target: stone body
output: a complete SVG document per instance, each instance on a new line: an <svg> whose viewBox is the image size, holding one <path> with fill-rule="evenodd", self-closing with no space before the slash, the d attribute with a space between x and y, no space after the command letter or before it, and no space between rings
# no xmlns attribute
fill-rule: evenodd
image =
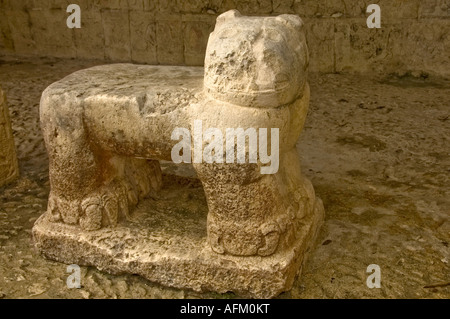
<svg viewBox="0 0 450 319"><path fill-rule="evenodd" d="M5 95L0 86L0 187L3 186L12 181L19 175L18 165L13 135L12 132L10 118Z"/></svg>
<svg viewBox="0 0 450 319"><path fill-rule="evenodd" d="M195 67L148 66L125 64L106 65L79 71L48 87L42 95L40 117L50 161L50 178L51 188L48 210L34 226L34 235L38 248L48 257L66 262L81 262L114 272L124 271L139 273L152 280L177 287L215 290L221 292L231 290L256 296L271 297L289 288L323 217L323 207L311 184L302 174L295 144L303 127L309 103L309 87L307 83L308 54L301 19L293 14L274 17L245 17L233 10L218 17L215 29L209 39L204 68ZM162 259L158 261L158 245L148 244L153 250L148 258L135 256L134 262L115 259L94 239L107 229L110 237L123 236L124 225L138 203L150 194L158 192L161 186L161 172L158 160L171 160L171 149L178 141L170 139L175 127L191 128L195 120L202 120L203 129L218 128L225 132L225 128L279 128L279 170L275 174L261 175L261 163L195 163L194 167L203 186L208 207L205 242L195 244L191 254L182 258L171 252L159 252ZM206 272L225 275L219 281L214 275L195 278L194 273ZM160 267L177 279L167 280ZM96 251L91 257L81 256L83 251ZM195 253L196 249L209 250L200 257ZM59 245L67 245L67 250L55 249ZM259 278L255 287L247 282ZM105 251L103 257L98 256L98 250ZM134 247L123 248L129 254ZM191 272L184 274L186 266Z"/></svg>

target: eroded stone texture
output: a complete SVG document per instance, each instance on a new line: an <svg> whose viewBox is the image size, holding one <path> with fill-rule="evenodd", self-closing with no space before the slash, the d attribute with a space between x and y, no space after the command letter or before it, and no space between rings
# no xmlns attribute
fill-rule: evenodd
<svg viewBox="0 0 450 319"><path fill-rule="evenodd" d="M18 165L15 148L14 139L12 133L11 125L10 121L8 108L6 102L6 97L0 86L0 187L10 182L16 178L19 173L18 169Z"/></svg>
<svg viewBox="0 0 450 319"><path fill-rule="evenodd" d="M100 66L76 72L48 87L42 95L40 111L41 122L50 162L50 179L51 189L47 211L36 223L33 232L37 247L48 257L65 262L93 265L115 273L123 271L137 273L162 284L199 290L234 291L259 297L272 297L290 287L323 218L323 203L315 196L313 186L302 174L295 144L303 127L309 103L309 87L307 83L308 56L301 19L293 14L274 17L245 17L235 10L220 15L209 40L205 67L172 67L119 64ZM178 127L193 129L195 120L201 120L203 133L209 128L218 128L224 135L227 128L279 129L279 170L273 174L261 174L262 163L258 157L257 163L193 163L202 184L209 210L200 224L204 226L202 236L180 233L167 222L161 234L162 241L152 241L152 228L147 216L133 212L137 204L140 210L146 205L143 199L149 195L155 197L161 186L161 172L158 160L171 160L171 150L178 140L172 140L172 132ZM137 231L129 221L138 218L141 231Z"/></svg>
<svg viewBox="0 0 450 319"><path fill-rule="evenodd" d="M164 0L78 1L82 11L82 29L69 29L65 27L67 1L30 1L2 0L0 4L0 53L36 56L89 58L115 61L154 64L170 64L203 65L208 34L217 15L234 8L247 15L264 15L294 13L302 17L306 23L306 35L311 54L310 70L329 73L340 72L380 72L384 74L424 73L446 77L450 76L448 53L450 49L450 0L381 0L375 1L381 8L382 28L370 29L366 26L368 0L343 0L339 1L321 0L192 0L186 1Z"/></svg>
<svg viewBox="0 0 450 319"><path fill-rule="evenodd" d="M210 95L220 100L244 106L267 107L276 107L290 103L302 95L306 81L306 72L308 64L308 53L301 19L294 15L281 15L275 18L271 17L264 18L242 17L238 11L232 10L218 17L215 30L210 36L205 59L205 88Z"/></svg>

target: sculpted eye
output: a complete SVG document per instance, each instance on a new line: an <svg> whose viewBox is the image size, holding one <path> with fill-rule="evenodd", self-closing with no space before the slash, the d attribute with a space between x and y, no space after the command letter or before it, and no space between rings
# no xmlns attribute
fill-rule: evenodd
<svg viewBox="0 0 450 319"><path fill-rule="evenodd" d="M277 31L273 29L268 29L264 30L265 37L266 37L271 40L275 42L279 42L282 41L283 38L281 34Z"/></svg>

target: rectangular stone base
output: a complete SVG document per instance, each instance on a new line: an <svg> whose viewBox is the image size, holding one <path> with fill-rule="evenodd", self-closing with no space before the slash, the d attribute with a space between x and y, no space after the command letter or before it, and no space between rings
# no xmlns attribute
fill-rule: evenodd
<svg viewBox="0 0 450 319"><path fill-rule="evenodd" d="M106 228L95 231L83 231L78 227L48 221L44 214L37 220L33 229L33 235L37 249L47 258L69 264L95 266L100 270L115 274L125 273L138 274L150 280L167 286L198 291L213 291L221 293L232 291L244 297L271 298L291 288L295 277L299 272L305 256L314 240L317 231L323 219L323 215L314 215L306 216L303 228L294 247L290 250L276 253L268 257L239 257L215 254L210 248L206 240L206 224L207 208L202 188L198 181L190 179L185 181L172 183L161 191L157 199L147 199L141 202L130 220L120 222L116 228Z"/></svg>

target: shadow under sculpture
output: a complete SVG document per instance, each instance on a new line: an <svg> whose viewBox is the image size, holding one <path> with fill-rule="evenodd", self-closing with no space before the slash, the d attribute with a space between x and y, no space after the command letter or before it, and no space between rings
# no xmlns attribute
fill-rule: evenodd
<svg viewBox="0 0 450 319"><path fill-rule="evenodd" d="M235 292L244 296L269 298L290 289L323 219L323 204L315 195L312 184L302 175L296 143L304 124L309 102L309 87L307 81L308 53L301 19L293 14L274 17L246 17L233 10L220 15L208 42L204 67L156 66L125 64L104 65L78 71L51 85L43 92L40 108L40 118L50 162L50 193L47 211L37 220L33 230L34 243L44 256L61 262L95 266L111 273L134 273L164 285L198 291ZM171 150L178 141L170 138L176 127L191 129L195 120L202 120L203 130L213 127L223 131L227 128L279 128L279 170L273 174L261 174L262 163L193 163L194 168L202 185L207 205L207 215L198 225L207 229L202 237L191 233L188 223L171 225L163 214L153 213L147 198L161 191L162 178L159 160L171 160ZM141 207L148 207L147 213L135 215ZM152 231L152 224L165 226Z"/></svg>

